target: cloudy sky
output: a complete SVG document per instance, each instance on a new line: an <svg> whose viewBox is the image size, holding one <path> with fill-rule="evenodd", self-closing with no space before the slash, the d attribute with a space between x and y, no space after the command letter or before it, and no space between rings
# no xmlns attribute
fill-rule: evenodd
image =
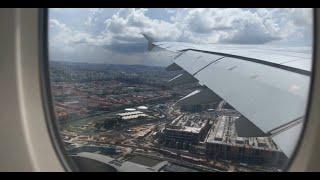
<svg viewBox="0 0 320 180"><path fill-rule="evenodd" d="M49 51L51 60L119 64L141 64L167 66L170 61L166 53L160 51L151 53L147 51L147 44L141 33L145 33L151 36L158 41L176 41L198 43L251 44L274 44L286 46L311 46L312 42L312 13L311 9L168 9L164 8L158 9L60 9L58 8L49 10Z"/></svg>

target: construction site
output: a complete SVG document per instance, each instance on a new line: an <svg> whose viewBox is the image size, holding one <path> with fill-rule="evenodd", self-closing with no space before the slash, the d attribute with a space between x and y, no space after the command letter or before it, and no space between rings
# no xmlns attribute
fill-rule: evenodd
<svg viewBox="0 0 320 180"><path fill-rule="evenodd" d="M184 113L176 118L171 122L166 125L163 131L163 136L164 144L167 146L171 147L175 147L179 149L189 149L191 144L192 145L197 144L204 139L210 127L210 116L203 113L193 113L195 114Z"/></svg>
<svg viewBox="0 0 320 180"><path fill-rule="evenodd" d="M283 164L283 162L287 160L286 156L283 153L272 140L270 137L238 137L237 134L234 123L238 117L234 116L219 116L215 122L212 129L210 130L206 139L206 154L209 159L215 159L213 160L221 159L254 164L261 164L272 165Z"/></svg>

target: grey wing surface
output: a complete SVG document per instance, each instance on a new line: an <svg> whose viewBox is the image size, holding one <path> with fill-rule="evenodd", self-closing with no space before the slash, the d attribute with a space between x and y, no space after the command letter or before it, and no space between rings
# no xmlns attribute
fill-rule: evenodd
<svg viewBox="0 0 320 180"><path fill-rule="evenodd" d="M150 50L156 47L177 53L173 59L173 63L166 69L173 70L182 68L185 72L169 81L173 84L186 81L198 81L202 88L188 95L180 100L182 102L193 102L195 98L201 101L201 97L206 100L203 96L220 97L242 114L242 123L236 123L239 136L253 137L258 136L270 136L273 140L287 156L291 155L299 136L305 114L309 89L311 66L311 48L307 47L286 47L250 45L227 45L205 44L204 45L178 42L157 42L145 35L148 40Z"/></svg>

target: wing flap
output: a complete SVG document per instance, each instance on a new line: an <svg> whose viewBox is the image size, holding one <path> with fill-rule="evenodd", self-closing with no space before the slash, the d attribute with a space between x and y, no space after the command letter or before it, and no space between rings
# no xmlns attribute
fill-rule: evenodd
<svg viewBox="0 0 320 180"><path fill-rule="evenodd" d="M193 51L187 51L183 53L178 57L174 60L174 63L181 67L189 73L193 75L203 68L210 64L211 63L223 58L223 56L205 53Z"/></svg>
<svg viewBox="0 0 320 180"><path fill-rule="evenodd" d="M234 107L238 111L254 123L258 127L266 133L274 128L304 115L306 107L306 97L308 93L309 81L308 77L300 74L264 65L247 62L232 58L227 57L216 63L214 63L205 68L194 76L199 80L199 84L204 84Z"/></svg>
<svg viewBox="0 0 320 180"><path fill-rule="evenodd" d="M189 74L194 76L198 80L200 85L205 86L227 102L245 117L247 121L244 126L251 126L252 133L248 136L263 136L268 135L275 129L294 120L299 117L304 117L306 108L309 89L312 54L310 49L302 48L291 48L289 47L284 49L264 46L256 46L202 45L188 43L170 42L153 42L154 45L167 50L180 53L173 61L175 65L179 66ZM302 122L298 124L272 136L273 139L286 155L290 156L297 141L302 126ZM191 103L195 102L195 98L203 98L201 91L197 91L190 94L178 101L181 103Z"/></svg>
<svg viewBox="0 0 320 180"><path fill-rule="evenodd" d="M273 140L288 157L290 157L294 150L299 138L303 125L303 123L300 123L296 125L272 137Z"/></svg>
<svg viewBox="0 0 320 180"><path fill-rule="evenodd" d="M170 64L169 66L167 66L166 70L169 71L173 71L182 70L182 68L175 63Z"/></svg>
<svg viewBox="0 0 320 180"><path fill-rule="evenodd" d="M179 100L178 100L176 104L181 105L192 105L205 104L213 102L217 102L221 100L222 99L210 90L207 88L201 88L203 89L199 89L192 92L187 95Z"/></svg>
<svg viewBox="0 0 320 180"><path fill-rule="evenodd" d="M169 85L174 86L183 84L192 83L198 82L198 80L191 75L187 73L182 73L184 74L180 74L169 80L168 83Z"/></svg>

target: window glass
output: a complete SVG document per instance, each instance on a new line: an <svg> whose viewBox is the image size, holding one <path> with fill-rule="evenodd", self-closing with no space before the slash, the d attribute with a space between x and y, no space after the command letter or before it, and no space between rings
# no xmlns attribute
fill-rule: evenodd
<svg viewBox="0 0 320 180"><path fill-rule="evenodd" d="M113 8L103 9L64 9L56 8L49 10L49 60L51 87L54 106L55 117L66 152L79 166L80 170L99 171L190 172L213 171L282 171L293 153L303 125L311 76L313 28L312 9L184 9L164 8L142 9Z"/></svg>

